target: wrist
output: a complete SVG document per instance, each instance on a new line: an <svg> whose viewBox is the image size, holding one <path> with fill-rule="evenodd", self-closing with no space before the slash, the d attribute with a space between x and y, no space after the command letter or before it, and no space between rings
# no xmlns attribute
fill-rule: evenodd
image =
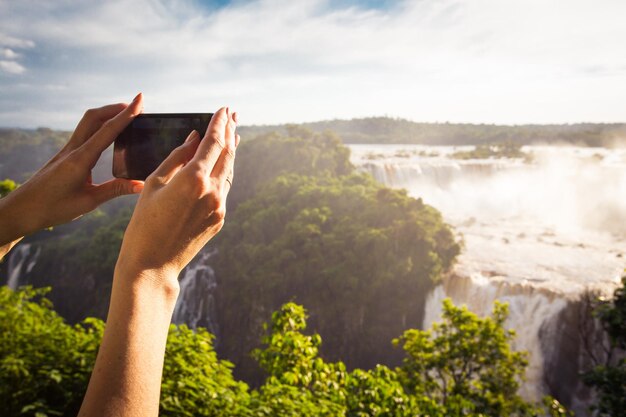
<svg viewBox="0 0 626 417"><path fill-rule="evenodd" d="M150 293L161 296L170 301L176 302L180 291L180 286L178 280L178 272L174 270L163 267L159 268L148 268L137 265L135 262L125 260L120 256L116 265L114 275L114 285L123 287L128 291L146 293Z"/></svg>

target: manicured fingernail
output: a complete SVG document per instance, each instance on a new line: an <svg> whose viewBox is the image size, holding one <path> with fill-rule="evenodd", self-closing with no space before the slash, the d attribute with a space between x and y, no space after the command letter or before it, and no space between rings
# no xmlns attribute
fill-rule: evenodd
<svg viewBox="0 0 626 417"><path fill-rule="evenodd" d="M238 113L236 112L234 112L232 118L235 123L238 123Z"/></svg>
<svg viewBox="0 0 626 417"><path fill-rule="evenodd" d="M200 137L199 133L195 130L193 130L186 139L185 142L186 143L187 143L200 138Z"/></svg>
<svg viewBox="0 0 626 417"><path fill-rule="evenodd" d="M133 104L139 101L139 100L142 95L141 91L140 93L138 93L135 97L132 102Z"/></svg>

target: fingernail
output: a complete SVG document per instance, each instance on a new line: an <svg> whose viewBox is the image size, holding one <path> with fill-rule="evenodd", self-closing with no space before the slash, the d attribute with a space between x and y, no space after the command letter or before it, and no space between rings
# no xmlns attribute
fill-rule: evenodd
<svg viewBox="0 0 626 417"><path fill-rule="evenodd" d="M140 93L138 93L135 97L132 102L133 104L139 101L139 100L142 95L141 91Z"/></svg>
<svg viewBox="0 0 626 417"><path fill-rule="evenodd" d="M200 138L200 137L199 133L195 130L193 130L186 139L184 143L188 143L189 142Z"/></svg>
<svg viewBox="0 0 626 417"><path fill-rule="evenodd" d="M132 192L136 194L141 192L143 190L144 186L144 184L142 183L138 183L132 186Z"/></svg>
<svg viewBox="0 0 626 417"><path fill-rule="evenodd" d="M234 112L232 118L235 123L238 123L238 113L236 112Z"/></svg>
<svg viewBox="0 0 626 417"><path fill-rule="evenodd" d="M230 112L229 107L226 107L226 114L229 119L230 116Z"/></svg>

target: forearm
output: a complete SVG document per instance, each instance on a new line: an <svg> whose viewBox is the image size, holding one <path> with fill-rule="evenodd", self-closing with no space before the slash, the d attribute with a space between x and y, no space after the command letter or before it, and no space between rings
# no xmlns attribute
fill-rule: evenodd
<svg viewBox="0 0 626 417"><path fill-rule="evenodd" d="M17 212L16 213L15 206L12 202L12 194L0 199L0 258L4 257L14 245L22 239L24 235L23 226L20 225L23 221L23 217L28 214Z"/></svg>
<svg viewBox="0 0 626 417"><path fill-rule="evenodd" d="M84 401L79 416L158 416L158 410L161 378L168 330L178 294L177 277L171 273L153 271L129 272L118 265L115 274L108 317L102 342Z"/></svg>

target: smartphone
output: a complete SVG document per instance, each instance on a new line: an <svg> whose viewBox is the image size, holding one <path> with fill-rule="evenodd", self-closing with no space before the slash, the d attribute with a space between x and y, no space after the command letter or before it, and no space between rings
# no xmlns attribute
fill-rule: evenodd
<svg viewBox="0 0 626 417"><path fill-rule="evenodd" d="M139 114L116 139L114 143L113 165L112 169L114 177L140 180L145 180L175 148L183 143L192 130L196 130L203 136L212 117L213 113L166 113L158 114Z"/></svg>

